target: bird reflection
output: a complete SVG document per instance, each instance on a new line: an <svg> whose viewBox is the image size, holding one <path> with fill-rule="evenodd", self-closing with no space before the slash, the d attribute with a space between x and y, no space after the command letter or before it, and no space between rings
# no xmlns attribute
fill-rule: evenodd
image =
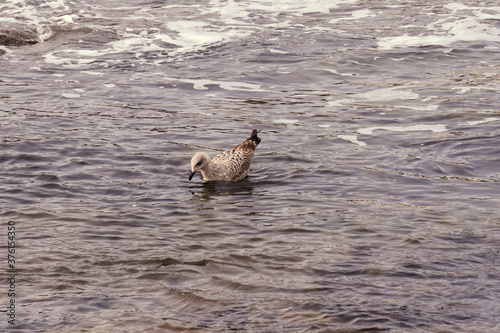
<svg viewBox="0 0 500 333"><path fill-rule="evenodd" d="M239 196L252 195L253 193L254 185L247 178L239 182L219 182L215 181L202 183L196 186L190 186L191 193L204 199L209 200L213 197L230 196Z"/></svg>

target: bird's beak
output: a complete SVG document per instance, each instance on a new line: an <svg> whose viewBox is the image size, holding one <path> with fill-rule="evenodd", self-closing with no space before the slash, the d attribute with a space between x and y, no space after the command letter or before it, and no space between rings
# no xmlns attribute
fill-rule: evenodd
<svg viewBox="0 0 500 333"><path fill-rule="evenodd" d="M197 170L195 170L191 172L189 178L189 180L190 182L193 177L196 171Z"/></svg>

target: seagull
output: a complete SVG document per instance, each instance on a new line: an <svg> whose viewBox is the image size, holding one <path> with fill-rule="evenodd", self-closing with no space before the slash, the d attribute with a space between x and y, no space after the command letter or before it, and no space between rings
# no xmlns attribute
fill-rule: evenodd
<svg viewBox="0 0 500 333"><path fill-rule="evenodd" d="M189 178L190 181L196 172L196 171L200 170L203 177L204 181L238 181L246 177L249 171L256 147L257 147L261 140L257 135L259 131L253 129L250 137L238 145L230 149L219 154L211 160L209 156L203 152L198 152L191 158L191 172Z"/></svg>

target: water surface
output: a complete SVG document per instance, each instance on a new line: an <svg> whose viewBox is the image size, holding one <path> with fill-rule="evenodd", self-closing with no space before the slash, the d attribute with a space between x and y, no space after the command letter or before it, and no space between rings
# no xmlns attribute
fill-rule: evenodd
<svg viewBox="0 0 500 333"><path fill-rule="evenodd" d="M500 173L499 169L500 7L493 1L413 1L409 2L340 0L336 1L166 1L8 1L0 6L0 31L13 40L0 48L1 209L5 235L9 219L17 222L17 325L1 326L24 332L246 332L493 332L499 330ZM188 182L190 156L201 150L212 156L243 141L254 127L262 131L249 178L234 184L205 184L197 177Z"/></svg>

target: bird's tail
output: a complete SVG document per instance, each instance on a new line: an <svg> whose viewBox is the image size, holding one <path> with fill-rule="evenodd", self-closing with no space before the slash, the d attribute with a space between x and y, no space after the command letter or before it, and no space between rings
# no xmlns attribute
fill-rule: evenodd
<svg viewBox="0 0 500 333"><path fill-rule="evenodd" d="M257 131L256 129L253 129L253 130L250 137L249 136L248 140L255 142L256 147L261 141L261 139L256 135L261 131Z"/></svg>

